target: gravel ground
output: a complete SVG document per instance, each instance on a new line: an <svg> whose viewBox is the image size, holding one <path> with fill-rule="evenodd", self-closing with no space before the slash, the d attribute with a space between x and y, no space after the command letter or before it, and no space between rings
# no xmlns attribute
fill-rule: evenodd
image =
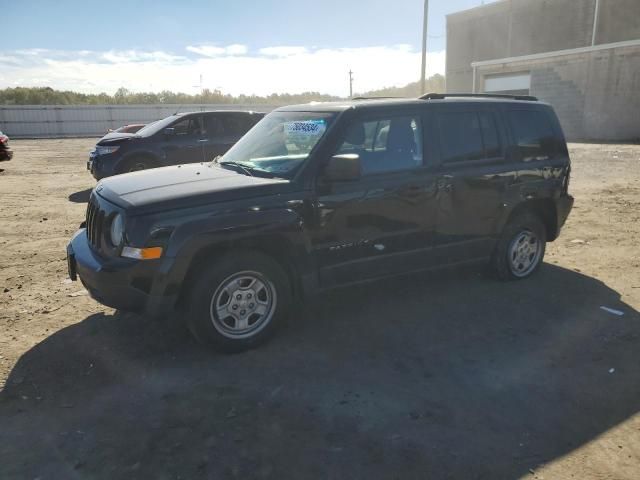
<svg viewBox="0 0 640 480"><path fill-rule="evenodd" d="M105 308L90 299L79 284L67 281L64 246L81 221L93 180L84 168L93 139L13 140L15 158L0 165L0 350L0 478L159 478L286 478L509 479L516 478L637 479L640 471L640 243L640 146L571 144L573 164L572 190L577 203L559 240L549 245L545 266L534 278L513 284L489 280L478 268L428 274L336 291L311 302L266 347L231 357L208 352L191 340L178 317L159 322ZM604 306L623 312L621 316L600 309Z"/></svg>

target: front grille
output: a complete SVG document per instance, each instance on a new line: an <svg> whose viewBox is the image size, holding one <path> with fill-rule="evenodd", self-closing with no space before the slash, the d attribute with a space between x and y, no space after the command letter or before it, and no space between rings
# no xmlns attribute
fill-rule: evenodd
<svg viewBox="0 0 640 480"><path fill-rule="evenodd" d="M96 250L100 250L103 239L103 229L105 221L105 211L101 209L93 194L92 194L88 203L86 217L86 225L87 235L89 242Z"/></svg>

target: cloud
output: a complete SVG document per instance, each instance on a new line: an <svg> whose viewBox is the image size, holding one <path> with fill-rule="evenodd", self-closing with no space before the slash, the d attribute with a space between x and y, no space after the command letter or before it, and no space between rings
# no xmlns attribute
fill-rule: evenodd
<svg viewBox="0 0 640 480"><path fill-rule="evenodd" d="M248 48L244 45L238 44L233 44L225 47L221 47L209 45L194 46L190 45L186 47L187 51L206 57L235 56L240 56L244 55L248 52Z"/></svg>
<svg viewBox="0 0 640 480"><path fill-rule="evenodd" d="M276 46L274 47L268 47L260 49L259 52L261 55L279 57L286 57L296 55L300 55L308 53L308 49L306 47L292 46Z"/></svg>
<svg viewBox="0 0 640 480"><path fill-rule="evenodd" d="M0 50L0 88L19 86L49 86L53 88L91 93L103 92L112 93L122 86L134 91L157 91L168 90L195 93L202 74L204 88L221 90L234 95L243 94L299 93L305 91L314 91L341 96L348 95L348 70L354 70L354 90L361 92L389 86L401 86L419 79L420 71L420 52L408 45L376 46L353 48L315 48L300 46L268 46L251 52L245 45L234 44L226 46L203 45L186 47L184 55L163 51L128 50L124 51L107 51L28 49L8 52ZM444 73L445 53L441 51L428 54L428 74Z"/></svg>

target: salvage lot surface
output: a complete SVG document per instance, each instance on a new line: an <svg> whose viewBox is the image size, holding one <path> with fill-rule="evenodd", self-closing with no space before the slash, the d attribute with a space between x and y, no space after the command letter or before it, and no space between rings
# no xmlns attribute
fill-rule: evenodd
<svg viewBox="0 0 640 480"><path fill-rule="evenodd" d="M92 179L85 169L85 159L94 139L14 140L15 159L0 166L0 294L0 446L0 478L431 478L565 478L636 479L640 463L640 146L571 144L576 206L559 240L549 246L545 265L532 280L506 284L487 279L478 269L433 273L330 293L307 305L270 344L245 354L225 356L207 352L192 341L176 317L161 323L101 307L85 295L80 284L67 282L64 246L82 219ZM622 317L600 309L602 305L623 312Z"/></svg>

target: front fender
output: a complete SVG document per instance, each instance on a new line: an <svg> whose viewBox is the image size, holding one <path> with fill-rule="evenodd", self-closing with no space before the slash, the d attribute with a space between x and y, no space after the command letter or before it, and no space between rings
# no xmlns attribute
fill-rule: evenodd
<svg viewBox="0 0 640 480"><path fill-rule="evenodd" d="M274 250L286 252L287 257L302 275L310 270L310 243L305 230L305 223L301 214L293 209L273 209L269 210L252 210L212 216L186 222L177 227L171 236L166 253L167 258L174 258L172 270L167 273L173 284L181 284L193 263L201 252L218 247L222 249L251 246L268 252Z"/></svg>
<svg viewBox="0 0 640 480"><path fill-rule="evenodd" d="M153 161L160 166L166 165L165 159L158 155L158 153L152 150L148 149L137 149L132 151L124 153L117 163L117 167L124 164L131 159L138 157L144 157L149 159Z"/></svg>

